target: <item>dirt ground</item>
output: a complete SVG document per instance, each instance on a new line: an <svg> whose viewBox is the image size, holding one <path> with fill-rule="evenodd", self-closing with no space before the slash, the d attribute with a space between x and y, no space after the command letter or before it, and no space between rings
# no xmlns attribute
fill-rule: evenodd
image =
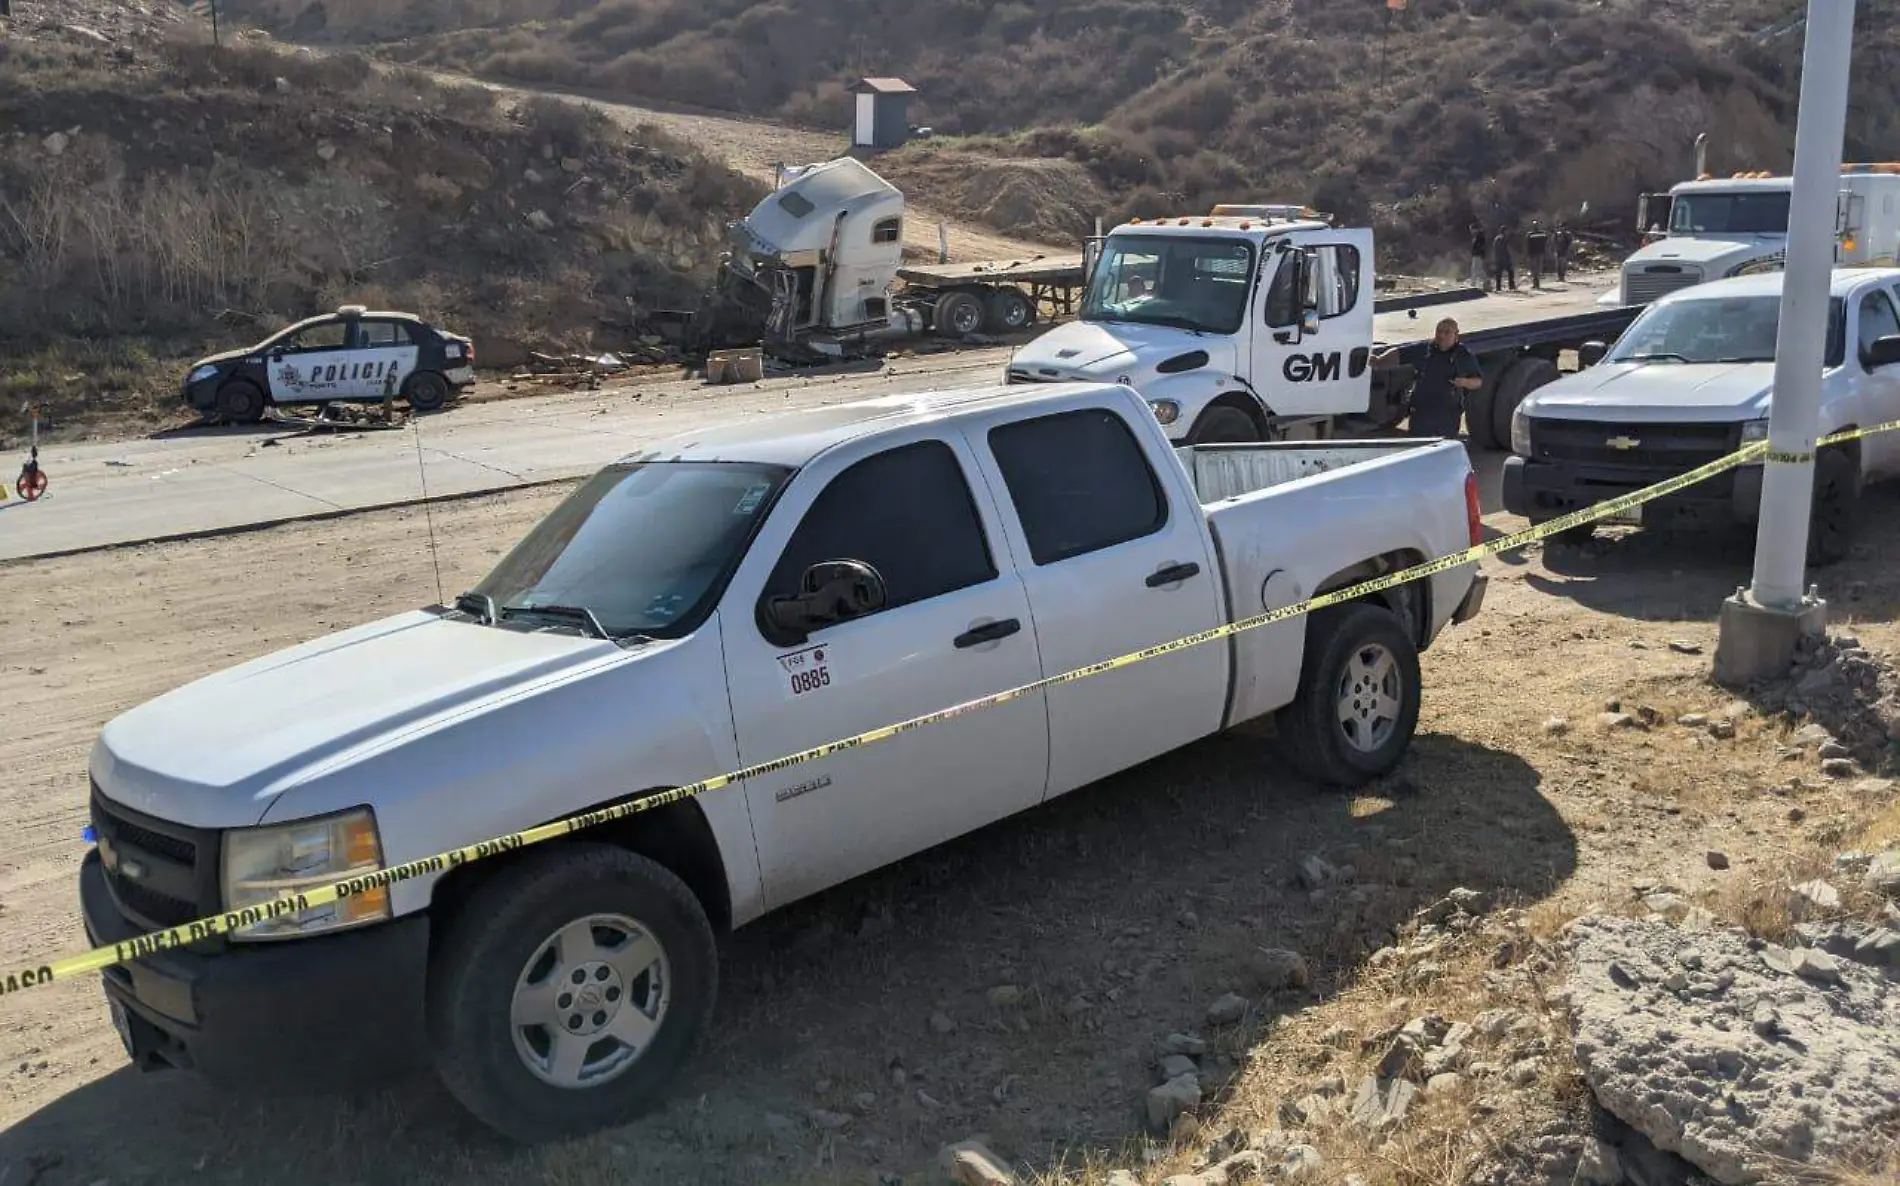
<svg viewBox="0 0 1900 1186"><path fill-rule="evenodd" d="M725 943L725 983L710 1041L669 1110L633 1126L568 1146L520 1153L475 1129L427 1077L356 1099L245 1100L219 1096L183 1077L138 1075L126 1066L95 982L63 983L0 1004L0 1183L252 1182L284 1174L308 1182L722 1183L928 1181L937 1147L979 1132L1020 1168L1142 1163L1139 1114L1156 1046L1167 1033L1200 1028L1209 1001L1243 982L1250 951L1290 947L1312 962L1313 983L1217 1037L1207 1065L1218 1080L1275 1057L1270 1027L1293 1016L1308 1027L1347 1005L1396 923L1460 885L1548 913L1627 904L1633 883L1669 881L1693 893L1771 873L1816 837L1839 838L1856 809L1848 790L1782 758L1779 726L1751 718L1729 742L1667 724L1679 713L1717 711L1731 699L1704 681L1719 600L1746 579L1746 541L1623 533L1581 550L1532 551L1491 565L1492 593L1480 620L1448 632L1425 658L1427 696L1415 749L1398 776L1360 796L1321 793L1294 778L1255 735L1217 738L848 885L739 932ZM410 509L195 542L0 566L0 680L10 691L1 743L0 925L11 965L81 950L75 895L88 747L109 717L175 685L253 655L436 598L422 511ZM1900 579L1882 559L1900 548L1900 504L1878 492L1856 558L1818 577L1836 612L1875 651L1900 653ZM562 493L546 489L437 507L444 586L466 587ZM1293 884L1297 863L1311 854L1358 867L1357 893L1309 893ZM1663 723L1653 730L1604 732L1593 725L1608 699L1655 707ZM851 1116L841 1132L814 1127L813 1108ZM1010 983L1022 1002L999 1009L989 990ZM1730 854L1729 872L1708 868L1708 849ZM1373 1165L1368 1181L1406 1178Z"/></svg>

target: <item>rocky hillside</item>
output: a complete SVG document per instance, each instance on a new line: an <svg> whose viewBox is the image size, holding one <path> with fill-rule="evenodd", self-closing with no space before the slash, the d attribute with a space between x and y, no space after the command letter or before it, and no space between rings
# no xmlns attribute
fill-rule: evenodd
<svg viewBox="0 0 1900 1186"><path fill-rule="evenodd" d="M866 72L904 75L923 92L913 118L952 138L930 150L971 173L1012 157L1043 163L1010 172L1012 189L1038 192L1056 159L1082 165L1097 187L1063 185L1053 200L1108 209L1037 211L1035 221L1062 218L1073 233L1095 216L1202 207L1212 200L1315 199L1353 218L1372 217L1414 262L1455 246L1472 214L1492 220L1583 214L1618 228L1630 220L1636 193L1683 178L1697 132L1711 132L1718 168L1779 167L1789 160L1794 72L1800 44L1800 0L1432 0L1392 18L1376 0L962 0L922 6L895 0L605 0L398 0L393 4L363 0L232 0L241 12L289 35L336 42L379 42L390 56L515 80L598 89L619 97L730 109L818 126L844 126L847 81ZM1891 70L1897 24L1884 6L1862 5L1850 150L1857 155L1893 155L1900 84ZM1025 231L1015 202L988 201L988 189L962 210Z"/></svg>
<svg viewBox="0 0 1900 1186"><path fill-rule="evenodd" d="M0 45L0 240L0 406L38 400L61 423L150 409L166 414L178 364L209 349L242 344L283 323L348 302L408 309L474 335L484 362L502 362L523 343L586 344L643 309L691 299L709 279L724 221L757 200L753 184L654 129L626 130L590 110L552 99L503 104L485 87L442 85L419 72L378 67L361 55L286 50L254 35L211 47L207 31L170 7L96 1L78 8L15 0L12 32Z"/></svg>

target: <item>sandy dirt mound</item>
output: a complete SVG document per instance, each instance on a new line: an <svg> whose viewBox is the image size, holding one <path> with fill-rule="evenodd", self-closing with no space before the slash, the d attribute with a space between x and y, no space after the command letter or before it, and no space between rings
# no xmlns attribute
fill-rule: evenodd
<svg viewBox="0 0 1900 1186"><path fill-rule="evenodd" d="M1076 244L1092 233L1095 217L1109 211L1114 202L1082 164L1055 158L996 159L958 150L919 146L879 159L875 167L916 200L956 217L970 220L1017 238L1052 244Z"/></svg>

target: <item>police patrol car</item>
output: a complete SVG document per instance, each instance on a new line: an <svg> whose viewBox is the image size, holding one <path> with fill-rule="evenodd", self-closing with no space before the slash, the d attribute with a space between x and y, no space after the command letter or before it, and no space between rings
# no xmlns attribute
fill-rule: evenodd
<svg viewBox="0 0 1900 1186"><path fill-rule="evenodd" d="M347 402L378 402L401 396L417 413L438 410L454 394L474 384L474 351L471 339L439 329L408 313L370 311L360 306L344 306L331 314L304 320L253 346L208 357L195 364L184 381L184 401L209 418L240 424L257 423L268 406Z"/></svg>

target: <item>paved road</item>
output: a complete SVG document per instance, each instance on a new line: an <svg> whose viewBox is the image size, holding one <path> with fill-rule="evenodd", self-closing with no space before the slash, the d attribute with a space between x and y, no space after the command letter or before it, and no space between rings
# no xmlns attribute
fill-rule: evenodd
<svg viewBox="0 0 1900 1186"><path fill-rule="evenodd" d="M39 503L0 502L0 561L339 513L413 501L423 493L417 460L418 435L409 431L303 434L281 428L197 430L161 439L46 447L42 459L53 484ZM692 379L587 392L476 402L419 422L419 435L428 493L437 496L477 493L581 476L651 440L721 421L881 395L990 382L1001 374L1008 351L988 349L910 358L847 373L777 378L741 388L714 388ZM1416 321L1400 313L1380 318L1377 336L1391 342L1424 335L1437 316L1449 312L1469 329L1592 310L1598 292L1595 285L1538 294L1509 294L1424 310Z"/></svg>
<svg viewBox="0 0 1900 1186"><path fill-rule="evenodd" d="M714 388L694 380L474 403L419 421L417 429L311 434L280 428L197 430L162 439L45 447L41 456L52 486L39 503L0 502L0 561L331 514L412 501L423 493L417 461L418 435L429 496L472 494L584 475L652 440L722 421L881 395L990 382L1000 377L1008 351L991 349L908 359L853 373L778 378L739 388Z"/></svg>

